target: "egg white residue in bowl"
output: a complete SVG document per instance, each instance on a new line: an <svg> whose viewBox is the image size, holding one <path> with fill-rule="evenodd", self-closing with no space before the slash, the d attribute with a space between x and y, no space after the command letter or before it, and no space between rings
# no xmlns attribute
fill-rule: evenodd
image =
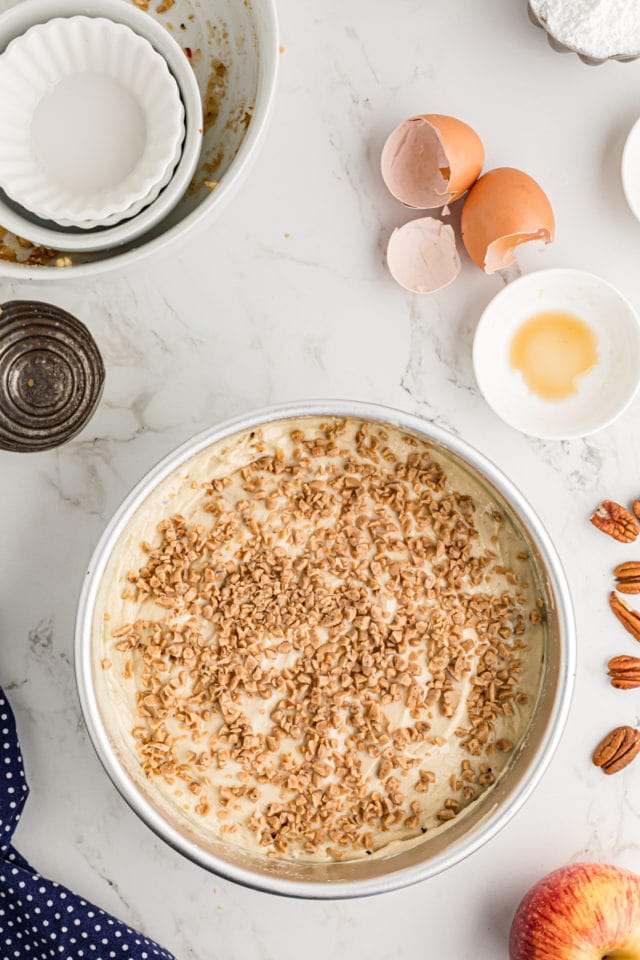
<svg viewBox="0 0 640 960"><path fill-rule="evenodd" d="M524 735L537 700L546 630L532 565L521 540L480 482L420 438L381 424L331 418L300 418L275 422L209 446L161 482L132 517L108 558L95 607L92 640L96 693L105 729L128 775L169 822L201 843L221 838L248 851L288 860L328 862L387 855L447 827L496 783Z"/></svg>

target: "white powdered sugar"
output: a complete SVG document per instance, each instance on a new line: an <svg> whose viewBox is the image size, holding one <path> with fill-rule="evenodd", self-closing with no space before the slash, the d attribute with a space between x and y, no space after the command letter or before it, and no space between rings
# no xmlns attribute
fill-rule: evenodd
<svg viewBox="0 0 640 960"><path fill-rule="evenodd" d="M558 41L588 56L602 58L640 54L640 0L530 0L530 7Z"/></svg>

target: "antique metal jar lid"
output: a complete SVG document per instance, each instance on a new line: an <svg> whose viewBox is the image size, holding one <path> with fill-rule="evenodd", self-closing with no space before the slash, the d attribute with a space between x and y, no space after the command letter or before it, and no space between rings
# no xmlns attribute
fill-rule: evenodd
<svg viewBox="0 0 640 960"><path fill-rule="evenodd" d="M47 303L35 301L12 301L0 305L0 449L25 452L40 451L61 445L77 434L91 417L96 408L103 390L105 374L103 362L96 343L87 328L76 318L67 312Z"/></svg>

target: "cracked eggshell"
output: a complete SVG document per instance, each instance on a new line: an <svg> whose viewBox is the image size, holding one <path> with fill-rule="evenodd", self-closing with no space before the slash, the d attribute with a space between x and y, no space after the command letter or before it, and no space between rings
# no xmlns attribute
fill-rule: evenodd
<svg viewBox="0 0 640 960"><path fill-rule="evenodd" d="M431 217L426 217L411 221L393 231L387 249L387 263L392 276L403 288L416 293L432 293L450 284L457 276L460 271L460 260L456 246L455 235L451 226Z"/></svg>
<svg viewBox="0 0 640 960"><path fill-rule="evenodd" d="M470 188L480 174L484 160L483 144L474 130L462 121L449 116L433 114L412 116L395 129L386 141L381 158L381 174L392 195L408 206L418 209L431 209L440 208L457 199Z"/></svg>
<svg viewBox="0 0 640 960"><path fill-rule="evenodd" d="M471 259L487 273L491 274L508 266L515 261L515 248L520 244L538 239L548 243L553 241L555 233L555 222L552 207L546 195L538 183L525 173L513 168L504 167L492 170L482 176L469 192L462 210L461 227L463 243Z"/></svg>

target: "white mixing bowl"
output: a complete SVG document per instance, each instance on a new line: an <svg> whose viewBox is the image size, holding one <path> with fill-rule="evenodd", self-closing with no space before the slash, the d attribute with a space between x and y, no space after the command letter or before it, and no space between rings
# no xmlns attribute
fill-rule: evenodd
<svg viewBox="0 0 640 960"><path fill-rule="evenodd" d="M71 255L71 265L62 269L54 265L58 255L68 264L65 250L56 251L49 266L29 266L0 258L0 275L11 279L48 280L78 279L125 267L135 261L158 252L213 219L233 196L248 173L264 137L275 91L279 54L277 20L274 0L175 0L172 6L153 3L146 14L173 29L173 34L192 61L205 107L205 125L201 158L187 193L171 213L148 233L116 252L110 251ZM7 17L0 16L0 51L35 22L87 12L87 2L78 0L0 0L0 12L11 11ZM121 21L126 22L127 12L136 9L130 0L119 0L122 10ZM34 21L29 11L36 3L47 10ZM30 252L19 247L19 258ZM157 13L157 6L166 6L165 12ZM10 233L3 242L10 244L12 240ZM0 245L4 237L0 228Z"/></svg>
<svg viewBox="0 0 640 960"><path fill-rule="evenodd" d="M52 250L62 250L66 253L92 253L126 247L149 232L166 218L183 197L196 171L202 147L203 108L197 77L176 38L169 30L142 10L123 0L83 0L83 10L93 16L102 15L129 27L137 34L146 38L157 52L161 54L178 84L185 111L186 134L166 175L144 199L132 205L125 218L118 215L106 222L100 230L86 229L66 230L51 221L40 219L30 214L0 190L0 224L17 235ZM31 22L40 21L58 0L24 0L0 18L0 49L3 36L11 34L28 18Z"/></svg>

